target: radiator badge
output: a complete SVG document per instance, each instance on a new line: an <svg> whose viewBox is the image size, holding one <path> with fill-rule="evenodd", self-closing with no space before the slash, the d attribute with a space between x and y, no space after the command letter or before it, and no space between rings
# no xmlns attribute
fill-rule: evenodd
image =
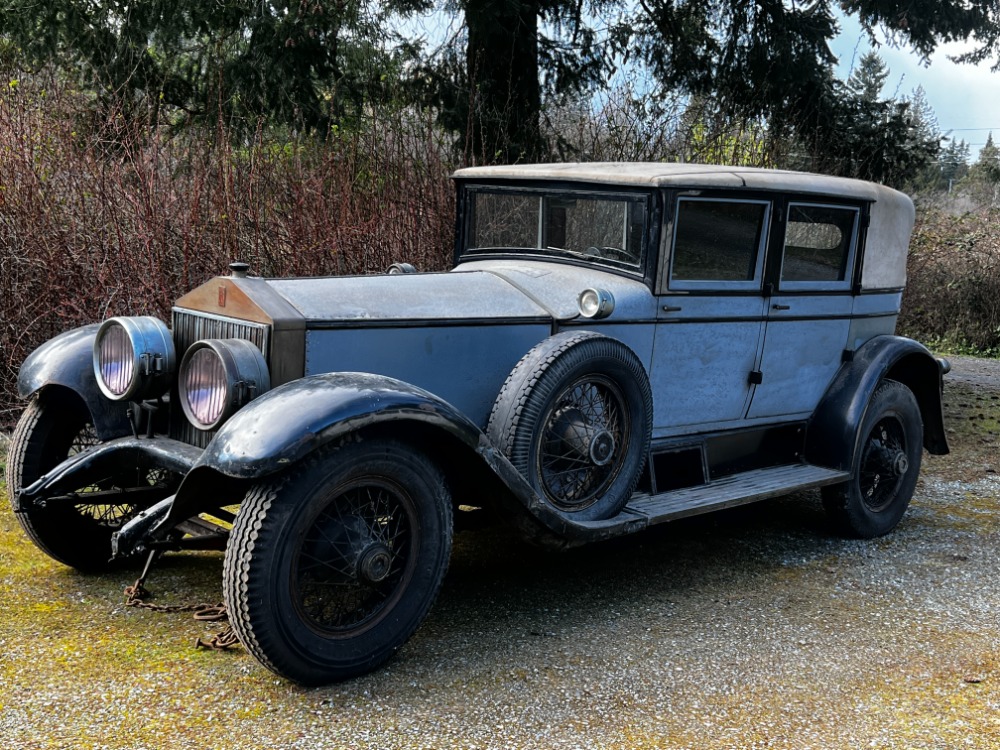
<svg viewBox="0 0 1000 750"><path fill-rule="evenodd" d="M226 286L220 286L218 290L218 303L219 307L226 307Z"/></svg>

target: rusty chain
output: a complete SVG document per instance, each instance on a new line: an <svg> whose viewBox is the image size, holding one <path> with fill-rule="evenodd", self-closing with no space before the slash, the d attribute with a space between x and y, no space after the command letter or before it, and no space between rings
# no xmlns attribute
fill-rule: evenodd
<svg viewBox="0 0 1000 750"><path fill-rule="evenodd" d="M182 605L166 605L154 604L144 600L150 595L143 583L148 574L149 568L155 558L152 555L141 575L132 585L125 588L125 606L163 613L192 613L195 620L207 622L226 622L225 626L221 631L210 637L196 639L194 648L214 650L227 650L239 646L239 641L228 619L228 613L224 603L214 604L203 603Z"/></svg>

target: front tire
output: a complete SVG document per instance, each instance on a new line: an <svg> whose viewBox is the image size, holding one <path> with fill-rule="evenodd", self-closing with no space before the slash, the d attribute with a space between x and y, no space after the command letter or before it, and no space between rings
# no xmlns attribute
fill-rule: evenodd
<svg viewBox="0 0 1000 750"><path fill-rule="evenodd" d="M861 441L858 446L853 478L842 484L823 488L822 495L825 508L838 529L846 535L861 538L873 538L887 534L897 526L907 508L915 488L922 459L923 425L918 404L912 392L898 381L886 380L877 388L870 401L859 431Z"/></svg>
<svg viewBox="0 0 1000 750"><path fill-rule="evenodd" d="M7 492L12 505L18 490L31 484L72 455L99 443L90 415L83 403L73 398L60 397L55 394L43 394L29 403L18 423L12 438L7 466ZM103 572L116 566L111 560L111 536L140 509L135 503L123 500L119 502L83 503L32 509L15 515L28 537L43 551L56 560L83 572ZM106 490L130 484L114 477L77 491L84 498L88 490Z"/></svg>
<svg viewBox="0 0 1000 750"><path fill-rule="evenodd" d="M389 659L417 629L431 607L447 570L452 539L452 504L441 473L423 454L396 440L368 440L325 449L302 466L282 476L253 486L244 500L230 537L224 565L224 593L232 625L242 643L262 664L283 677L305 685L321 685L366 673Z"/></svg>

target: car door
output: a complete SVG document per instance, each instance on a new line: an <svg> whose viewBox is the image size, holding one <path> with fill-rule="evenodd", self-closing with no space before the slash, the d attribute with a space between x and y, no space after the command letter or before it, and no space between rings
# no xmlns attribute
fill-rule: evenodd
<svg viewBox="0 0 1000 750"><path fill-rule="evenodd" d="M765 299L767 319L757 385L747 414L747 418L785 417L792 418L811 414L841 366L848 342L853 304L852 288L862 214L861 206L837 204L821 200L789 199L775 212L780 214L772 247L772 258L768 263L768 287L775 290Z"/></svg>
<svg viewBox="0 0 1000 750"><path fill-rule="evenodd" d="M771 214L771 200L752 197L684 195L674 196L657 286L659 306L650 383L654 394L654 437L704 429L709 425L720 428L743 419L750 400L765 315L761 290L765 251Z"/></svg>

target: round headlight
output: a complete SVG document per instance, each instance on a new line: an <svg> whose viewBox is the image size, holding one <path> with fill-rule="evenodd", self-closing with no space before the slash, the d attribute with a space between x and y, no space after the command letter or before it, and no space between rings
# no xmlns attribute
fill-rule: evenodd
<svg viewBox="0 0 1000 750"><path fill-rule="evenodd" d="M210 430L219 426L241 407L270 388L269 373L263 355L253 343L239 339L199 340L187 350L180 365L179 390L181 406L189 421L199 429Z"/></svg>
<svg viewBox="0 0 1000 750"><path fill-rule="evenodd" d="M153 317L119 317L106 320L99 328L94 344L93 365L97 383L104 395L113 400L139 400L161 396L169 387L175 367L175 349L169 329L163 322Z"/></svg>
<svg viewBox="0 0 1000 750"><path fill-rule="evenodd" d="M591 288L583 291L578 298L578 306L582 317L600 319L608 316L614 311L614 299L610 292L602 289Z"/></svg>
<svg viewBox="0 0 1000 750"><path fill-rule="evenodd" d="M392 263L385 272L389 275L409 274L417 273L417 270L415 266L409 263Z"/></svg>

